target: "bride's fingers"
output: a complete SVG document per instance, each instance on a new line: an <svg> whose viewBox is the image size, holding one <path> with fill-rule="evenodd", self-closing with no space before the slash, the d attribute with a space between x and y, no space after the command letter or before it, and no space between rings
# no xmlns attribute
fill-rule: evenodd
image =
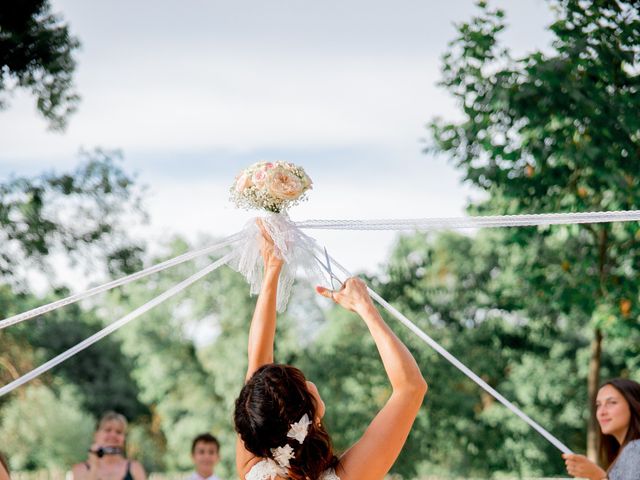
<svg viewBox="0 0 640 480"><path fill-rule="evenodd" d="M256 222L257 225L260 230L261 233L264 240L271 244L273 243L273 239L272 238L261 219L257 219Z"/></svg>
<svg viewBox="0 0 640 480"><path fill-rule="evenodd" d="M336 292L327 288L320 286L316 286L316 289L317 293L324 297L329 298L335 301Z"/></svg>
<svg viewBox="0 0 640 480"><path fill-rule="evenodd" d="M331 297L331 290L321 286L316 286L315 288L317 293L324 297L329 298Z"/></svg>

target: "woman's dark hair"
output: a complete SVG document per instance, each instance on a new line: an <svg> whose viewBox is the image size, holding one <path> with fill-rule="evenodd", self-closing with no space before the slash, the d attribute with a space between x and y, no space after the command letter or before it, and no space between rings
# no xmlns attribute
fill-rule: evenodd
<svg viewBox="0 0 640 480"><path fill-rule="evenodd" d="M616 389L624 398L629 406L630 414L629 428L622 444L619 444L616 438L611 435L604 435L599 428L599 455L601 463L604 468L609 468L613 463L624 446L634 440L640 439L640 384L632 380L620 378L616 378L607 381L602 384L600 388L609 385Z"/></svg>
<svg viewBox="0 0 640 480"><path fill-rule="evenodd" d="M244 443L246 449L258 457L273 458L271 450L288 444L293 448L295 457L291 459L288 474L292 480L317 479L327 469L336 467L338 460L334 453L329 435L322 425L315 422L317 408L314 398L309 391L304 374L297 368L281 364L267 364L258 369L243 387L235 404L234 418L235 428ZM306 413L312 421L303 444L292 438L286 437L292 423L298 422Z"/></svg>

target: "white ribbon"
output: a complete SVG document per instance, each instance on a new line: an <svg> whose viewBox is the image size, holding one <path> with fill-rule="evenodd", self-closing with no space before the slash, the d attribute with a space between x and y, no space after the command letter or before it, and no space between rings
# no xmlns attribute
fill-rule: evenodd
<svg viewBox="0 0 640 480"><path fill-rule="evenodd" d="M355 230L367 230L424 231L440 229L490 228L574 224L586 224L620 222L640 221L640 210L625 210L620 211L532 214L433 218L360 220L356 219L336 220L310 220L295 222L297 227L305 229Z"/></svg>
<svg viewBox="0 0 640 480"><path fill-rule="evenodd" d="M382 306L388 312L416 335L474 382L506 407L508 409L535 430L559 450L563 453L573 453L567 446L531 418L496 390L488 384L474 372L418 327L400 312L369 287L367 287L368 291L372 298ZM349 272L332 258L331 263L347 277L352 276Z"/></svg>
<svg viewBox="0 0 640 480"><path fill-rule="evenodd" d="M198 280L215 270L229 261L234 254L230 253L219 259L203 269L167 290L158 296L116 321L62 353L24 375L5 385L0 390L0 397L8 393L54 367L108 335L112 333L153 308L168 299L180 292Z"/></svg>
<svg viewBox="0 0 640 480"><path fill-rule="evenodd" d="M238 241L238 234L235 234L213 245L188 252L153 266L107 283L30 310L7 318L0 321L0 330L7 327L53 311L57 309L77 302L98 294L129 283L180 264L193 259L197 257L213 253Z"/></svg>
<svg viewBox="0 0 640 480"><path fill-rule="evenodd" d="M640 210L631 211L477 217L432 219L380 220L373 221L347 220L319 220L293 223L286 214L271 214L263 219L264 226L273 239L276 251L285 261L279 281L277 303L277 308L281 313L286 307L297 271L302 268L310 278L324 277L315 262L318 258L313 253L320 250L314 240L302 232L300 228L308 228L372 230L425 230L437 228L499 227L562 224L595 223L640 220ZM186 254L142 271L84 292L0 321L0 329L132 281L226 246L232 245L231 252L211 265L58 356L23 376L0 388L0 397L46 371L126 324L220 266L227 263L246 277L252 294L259 293L263 278L263 264L260 252L261 234L254 219L239 233L218 244ZM397 319L471 379L534 429L557 448L566 453L571 453L566 446L490 386L393 307L373 291L369 290L372 297ZM280 446L274 453L284 465L293 457L292 452ZM291 437L297 439L303 438L301 425ZM345 274L350 275L346 270L334 261L335 265ZM269 466L278 466L274 461L269 460Z"/></svg>

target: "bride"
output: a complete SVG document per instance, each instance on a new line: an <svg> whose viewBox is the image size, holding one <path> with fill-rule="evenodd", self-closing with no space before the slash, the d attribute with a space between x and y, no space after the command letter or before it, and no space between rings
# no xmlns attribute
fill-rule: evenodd
<svg viewBox="0 0 640 480"><path fill-rule="evenodd" d="M393 390L386 403L372 421L362 437L339 458L333 450L331 440L322 422L325 406L315 385L306 379L303 373L293 366L273 363L273 349L276 324L276 301L278 281L283 264L269 235L262 224L258 221L262 234L261 251L264 263L264 278L250 327L248 347L248 369L245 383L235 404L234 420L237 433L236 465L241 478L248 480L381 480L390 469L401 451L427 391L427 385L412 355L385 323L371 301L365 283L357 278L349 278L338 292L321 287L316 288L318 293L360 316L373 337Z"/></svg>

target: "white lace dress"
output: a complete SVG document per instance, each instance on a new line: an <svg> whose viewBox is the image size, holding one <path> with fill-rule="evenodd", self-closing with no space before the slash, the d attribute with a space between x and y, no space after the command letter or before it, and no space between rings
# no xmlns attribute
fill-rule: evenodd
<svg viewBox="0 0 640 480"><path fill-rule="evenodd" d="M276 477L286 478L287 476L286 470L279 466L276 462L271 459L264 459L254 465L245 476L245 480L275 480ZM333 469L328 469L322 474L318 480L340 480Z"/></svg>

